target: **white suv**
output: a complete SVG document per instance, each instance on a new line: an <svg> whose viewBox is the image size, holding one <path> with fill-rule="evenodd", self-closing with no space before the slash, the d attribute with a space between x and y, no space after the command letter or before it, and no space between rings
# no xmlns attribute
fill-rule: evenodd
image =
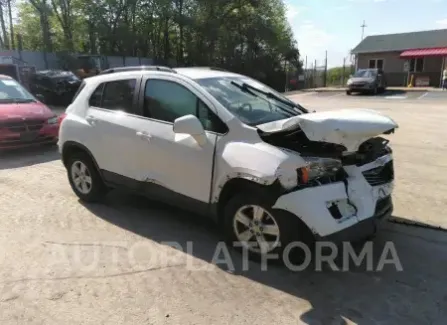
<svg viewBox="0 0 447 325"><path fill-rule="evenodd" d="M375 111L363 110L342 110L323 112L310 112L265 85L246 76L210 68L182 68L174 69L153 67L138 69L127 68L124 72L115 71L86 79L66 113L60 128L59 147L71 186L78 197L87 202L99 201L110 188L121 187L213 218L223 229L227 240L259 257L264 254L281 254L287 245L295 241L313 241L317 239L350 240L366 238L375 232L377 220L390 215L392 211L391 195L394 177L392 153L387 140L377 135L392 133L397 126L393 120Z"/></svg>

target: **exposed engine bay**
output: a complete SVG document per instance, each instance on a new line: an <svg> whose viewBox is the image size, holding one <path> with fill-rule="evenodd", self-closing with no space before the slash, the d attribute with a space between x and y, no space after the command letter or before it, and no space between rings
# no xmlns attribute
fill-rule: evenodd
<svg viewBox="0 0 447 325"><path fill-rule="evenodd" d="M359 150L354 153L347 153L345 146L337 144L318 141L311 141L299 127L292 130L287 130L271 133L259 131L260 136L262 140L269 144L298 152L303 156L314 156L318 157L340 159L343 165L353 165L360 166L373 161L379 157L392 152L388 146L389 140L382 137L376 137L368 139L359 146Z"/></svg>
<svg viewBox="0 0 447 325"><path fill-rule="evenodd" d="M343 145L309 140L303 131L298 126L297 128L271 133L259 132L261 139L269 144L286 149L296 151L302 156L306 156L336 159L340 161L342 166L355 166L359 167L374 161L381 156L392 153L392 149L388 146L389 140L379 136L368 139L361 144L357 152L349 153ZM308 181L300 181L300 188L317 186L346 180L348 176L343 167L338 169L334 168L337 172L324 174L320 177L312 179ZM304 179L305 175L302 175L302 169L297 169L297 175L300 180Z"/></svg>

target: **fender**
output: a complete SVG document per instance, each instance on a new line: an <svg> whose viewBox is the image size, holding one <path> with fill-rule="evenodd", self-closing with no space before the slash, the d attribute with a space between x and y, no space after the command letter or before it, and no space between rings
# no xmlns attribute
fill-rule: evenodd
<svg viewBox="0 0 447 325"><path fill-rule="evenodd" d="M275 181L280 180L282 184L286 184L291 181L296 181L296 169L306 164L305 162L297 153L279 148L263 142L252 143L238 142L229 142L223 149L220 155L221 159L217 160L214 186L212 190L213 193L211 203L215 203L219 200L220 194L226 183L232 179L237 178L244 179L260 185L272 185Z"/></svg>

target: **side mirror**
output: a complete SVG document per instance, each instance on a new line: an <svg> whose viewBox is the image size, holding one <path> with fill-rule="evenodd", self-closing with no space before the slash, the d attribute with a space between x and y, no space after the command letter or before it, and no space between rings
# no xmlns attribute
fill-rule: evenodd
<svg viewBox="0 0 447 325"><path fill-rule="evenodd" d="M199 119L195 116L190 114L191 115L186 115L178 118L174 121L173 128L174 133L181 134L188 134L194 137L199 144L203 145L206 141L205 131Z"/></svg>
<svg viewBox="0 0 447 325"><path fill-rule="evenodd" d="M35 96L37 100L38 99L40 102L44 102L45 100L45 99L44 95L40 94L36 94Z"/></svg>

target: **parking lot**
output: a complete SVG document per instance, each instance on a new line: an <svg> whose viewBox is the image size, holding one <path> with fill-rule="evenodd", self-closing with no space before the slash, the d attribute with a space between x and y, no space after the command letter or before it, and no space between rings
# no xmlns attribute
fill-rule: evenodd
<svg viewBox="0 0 447 325"><path fill-rule="evenodd" d="M390 265L382 271L365 271L362 266L345 271L307 269L296 273L275 265L263 271L258 263L249 263L249 270L243 270L240 255L231 253L234 269L225 264L213 265L212 260L221 236L214 227L184 212L119 192L111 192L105 204L86 205L79 202L71 190L57 151L50 147L1 154L0 159L0 207L0 324L270 324L349 325L390 324L422 324L443 325L447 323L447 231L431 229L439 227L447 229L446 209L447 177L447 93L401 93L399 100L388 93L379 96L347 95L343 93L306 93L290 95L292 99L311 109L324 110L343 108L361 108L376 109L392 117L400 126L396 133L388 137L394 150L396 171L395 210L392 222L386 223L374 242L374 251L380 253L387 242L393 242L404 271L398 271ZM418 223L418 227L401 224Z"/></svg>
<svg viewBox="0 0 447 325"><path fill-rule="evenodd" d="M410 91L390 90L386 90L385 92L380 94L374 95L354 93L348 96L344 91L315 92L305 93L309 96L315 96L320 98L324 98L341 99L341 97L345 97L351 100L379 101L396 100L425 102L423 103L434 101L442 102L447 101L447 91L435 90L437 91Z"/></svg>

